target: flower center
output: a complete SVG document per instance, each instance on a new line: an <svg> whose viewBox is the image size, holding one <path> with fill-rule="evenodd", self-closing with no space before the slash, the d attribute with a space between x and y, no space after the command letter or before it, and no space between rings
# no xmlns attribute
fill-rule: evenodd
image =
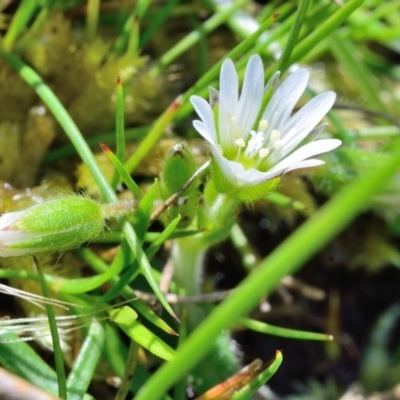
<svg viewBox="0 0 400 400"><path fill-rule="evenodd" d="M274 128L267 137L268 121L266 120L260 120L257 131L251 130L246 142L246 140L242 137L232 136L234 143L237 147L237 151L235 160L241 163L246 169L251 168L259 168L261 165L262 169L267 167L265 160L271 152L271 150L275 150L282 146L281 133ZM235 130L233 126L231 132Z"/></svg>

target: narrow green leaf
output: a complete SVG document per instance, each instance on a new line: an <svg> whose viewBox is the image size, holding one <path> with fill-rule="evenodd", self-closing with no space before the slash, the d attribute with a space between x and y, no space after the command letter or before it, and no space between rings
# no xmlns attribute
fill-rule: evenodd
<svg viewBox="0 0 400 400"><path fill-rule="evenodd" d="M117 86L116 90L117 94L116 121L116 157L120 164L120 165L124 162L125 154L125 144L126 142L124 124L124 98L123 89L120 77L117 77ZM122 174L115 164L114 165L117 170L115 172L111 182L111 186L115 189L117 186L119 180L118 173L122 179ZM132 183L135 188L134 194L137 199L140 198L140 192L136 184ZM107 149L109 148L104 148L105 144L99 143L108 156L111 161L113 161L108 154ZM128 180L128 181L132 182L132 179Z"/></svg>
<svg viewBox="0 0 400 400"><path fill-rule="evenodd" d="M130 219L132 226L135 231L139 241L142 243L144 239L145 235L151 219L151 215L153 210L154 203L158 190L158 183L156 180L154 183L142 198L134 214Z"/></svg>
<svg viewBox="0 0 400 400"><path fill-rule="evenodd" d="M236 392L231 398L231 400L246 400L248 399L275 374L281 364L283 360L283 356L281 352L277 349L275 359L271 365L262 372L251 382L243 388Z"/></svg>
<svg viewBox="0 0 400 400"><path fill-rule="evenodd" d="M51 393L56 394L58 393L58 385L56 372L34 351L32 347L25 342L21 342L18 335L11 333L7 333L3 332L0 332L2 344L0 342L0 362L3 367L17 375L25 379L39 387Z"/></svg>
<svg viewBox="0 0 400 400"><path fill-rule="evenodd" d="M127 186L136 199L141 199L141 193L139 188L125 168L122 162L118 158L104 143L100 143L101 147L109 159L113 164L122 180ZM112 182L114 184L114 178Z"/></svg>
<svg viewBox="0 0 400 400"><path fill-rule="evenodd" d="M67 380L68 400L80 400L85 395L90 384L93 379L98 362L100 358L105 340L105 332L103 326L99 323L94 321L90 325L88 333L76 359Z"/></svg>
<svg viewBox="0 0 400 400"><path fill-rule="evenodd" d="M58 394L61 399L66 399L67 395L66 379L63 355L60 340L54 309L52 304L46 301L45 307L46 309L49 326L52 342L54 353L54 358L57 375L58 387ZM33 257L36 268L38 275L40 286L44 297L50 299L49 291L43 274L38 261L37 261L36 257Z"/></svg>
<svg viewBox="0 0 400 400"><path fill-rule="evenodd" d="M279 61L279 65L278 66L277 71L285 71L288 67L290 58L294 48L297 43L301 28L305 20L310 0L301 0L299 6L296 16L295 21L292 26L289 36L286 42L286 46Z"/></svg>
<svg viewBox="0 0 400 400"><path fill-rule="evenodd" d="M33 16L38 6L38 0L23 0L20 4L3 39L2 45L5 50L10 51L19 35L27 26L30 20Z"/></svg>
<svg viewBox="0 0 400 400"><path fill-rule="evenodd" d="M137 321L137 313L131 308L127 306L123 306L125 307L109 310L110 320L114 322L133 340L157 356L168 361L172 360L176 354L174 350L148 329Z"/></svg>
<svg viewBox="0 0 400 400"><path fill-rule="evenodd" d="M262 322L246 318L242 318L238 320L238 324L246 328L257 332L283 337L300 340L313 340L326 341L333 340L332 335L311 332L285 328L279 327Z"/></svg>
<svg viewBox="0 0 400 400"><path fill-rule="evenodd" d="M290 64L294 63L300 60L320 42L326 38L332 33L358 8L363 4L364 0L349 0L344 6L339 8L337 12L331 15L327 20L323 22L317 27L303 40L297 45L293 52L290 60Z"/></svg>

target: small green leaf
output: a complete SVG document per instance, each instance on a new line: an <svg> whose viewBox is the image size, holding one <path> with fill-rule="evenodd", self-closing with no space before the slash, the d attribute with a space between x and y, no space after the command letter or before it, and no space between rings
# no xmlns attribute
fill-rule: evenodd
<svg viewBox="0 0 400 400"><path fill-rule="evenodd" d="M332 335L298 330L279 327L268 324L263 322L245 318L240 318L239 323L240 325L254 331L267 334L294 339L303 340L315 340L328 341L333 339Z"/></svg>
<svg viewBox="0 0 400 400"><path fill-rule="evenodd" d="M273 376L278 369L282 362L283 358L282 354L278 349L276 352L276 357L272 364L258 375L258 376L247 385L235 393L231 398L231 400L245 400L249 399L252 394L253 394Z"/></svg>
<svg viewBox="0 0 400 400"><path fill-rule="evenodd" d="M174 350L158 337L148 329L137 321L137 313L131 308L127 306L109 311L110 320L114 322L133 340L148 350L155 355L165 360L169 361L173 359L176 354L175 350Z"/></svg>
<svg viewBox="0 0 400 400"><path fill-rule="evenodd" d="M78 400L83 398L93 378L103 347L105 339L105 333L102 325L97 322L93 322L90 326L88 334L75 361L67 380L68 400Z"/></svg>

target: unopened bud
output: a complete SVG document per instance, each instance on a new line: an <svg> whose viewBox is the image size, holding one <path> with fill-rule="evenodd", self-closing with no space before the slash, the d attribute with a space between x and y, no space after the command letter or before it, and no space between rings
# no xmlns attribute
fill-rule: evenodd
<svg viewBox="0 0 400 400"><path fill-rule="evenodd" d="M160 193L162 200L166 200L171 196L181 190L184 185L189 181L196 171L197 167L193 155L181 144L175 144L166 157L160 178ZM167 224L179 214L181 215L181 220L177 227L183 228L188 226L197 212L198 190L199 179L197 177L179 198L177 202L171 205L162 215L163 222Z"/></svg>
<svg viewBox="0 0 400 400"><path fill-rule="evenodd" d="M105 220L128 214L134 210L134 203L130 201L102 205L89 198L78 196L68 196L44 202L21 211L6 213L0 216L0 257L12 257L29 255L41 253L50 253L62 251L78 247L83 243L92 240L99 235L105 224Z"/></svg>

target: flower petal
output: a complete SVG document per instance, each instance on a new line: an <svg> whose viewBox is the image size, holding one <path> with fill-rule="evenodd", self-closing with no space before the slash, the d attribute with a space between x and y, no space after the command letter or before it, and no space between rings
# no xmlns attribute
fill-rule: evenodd
<svg viewBox="0 0 400 400"><path fill-rule="evenodd" d="M214 118L213 112L208 102L202 98L198 96L190 96L190 100L196 112L203 122L208 129L210 137L213 139L213 143L217 141L217 137Z"/></svg>
<svg viewBox="0 0 400 400"><path fill-rule="evenodd" d="M300 98L306 87L309 77L309 72L304 68L298 70L289 76L278 88L272 97L263 115L263 119L267 120L269 124L269 128L267 133L270 133L274 129L281 130L281 128L286 122L292 113L294 107Z"/></svg>
<svg viewBox="0 0 400 400"><path fill-rule="evenodd" d="M307 168L319 166L325 164L325 162L321 160L315 159L309 159L300 162L296 164L291 165L291 167L284 172L288 172L297 169Z"/></svg>
<svg viewBox="0 0 400 400"><path fill-rule="evenodd" d="M211 144L216 145L216 139L212 133L210 131L207 125L203 122L198 120L194 120L193 123L194 128L195 128L200 135Z"/></svg>
<svg viewBox="0 0 400 400"><path fill-rule="evenodd" d="M304 106L287 122L282 131L284 143L281 150L281 154L284 156L297 147L315 127L328 112L332 107L335 101L336 95L334 92L326 92L317 96L311 100Z"/></svg>
<svg viewBox="0 0 400 400"><path fill-rule="evenodd" d="M253 55L249 60L246 68L242 91L239 101L237 113L238 121L244 134L245 139L254 125L263 101L264 87L264 70L262 61L260 55Z"/></svg>
<svg viewBox="0 0 400 400"><path fill-rule="evenodd" d="M293 165L305 160L312 156L330 151L340 146L341 145L341 141L337 139L324 139L309 143L301 147L275 165L270 171L273 172L277 171L286 172Z"/></svg>
<svg viewBox="0 0 400 400"><path fill-rule="evenodd" d="M225 178L231 182L232 186L241 187L248 187L256 185L262 183L275 177L279 175L279 173L271 172L262 172L256 169L252 168L245 170L242 164L237 162L228 160L220 154L220 153L215 147L211 147L211 152L215 160L221 168L221 172L224 174Z"/></svg>
<svg viewBox="0 0 400 400"><path fill-rule="evenodd" d="M231 142L230 131L230 121L231 117L235 117L237 109L238 103L239 83L237 74L233 63L231 59L228 59L223 62L221 69L220 76L219 101L219 107L218 112L219 116L218 121L218 128L219 142L222 147L229 147Z"/></svg>

